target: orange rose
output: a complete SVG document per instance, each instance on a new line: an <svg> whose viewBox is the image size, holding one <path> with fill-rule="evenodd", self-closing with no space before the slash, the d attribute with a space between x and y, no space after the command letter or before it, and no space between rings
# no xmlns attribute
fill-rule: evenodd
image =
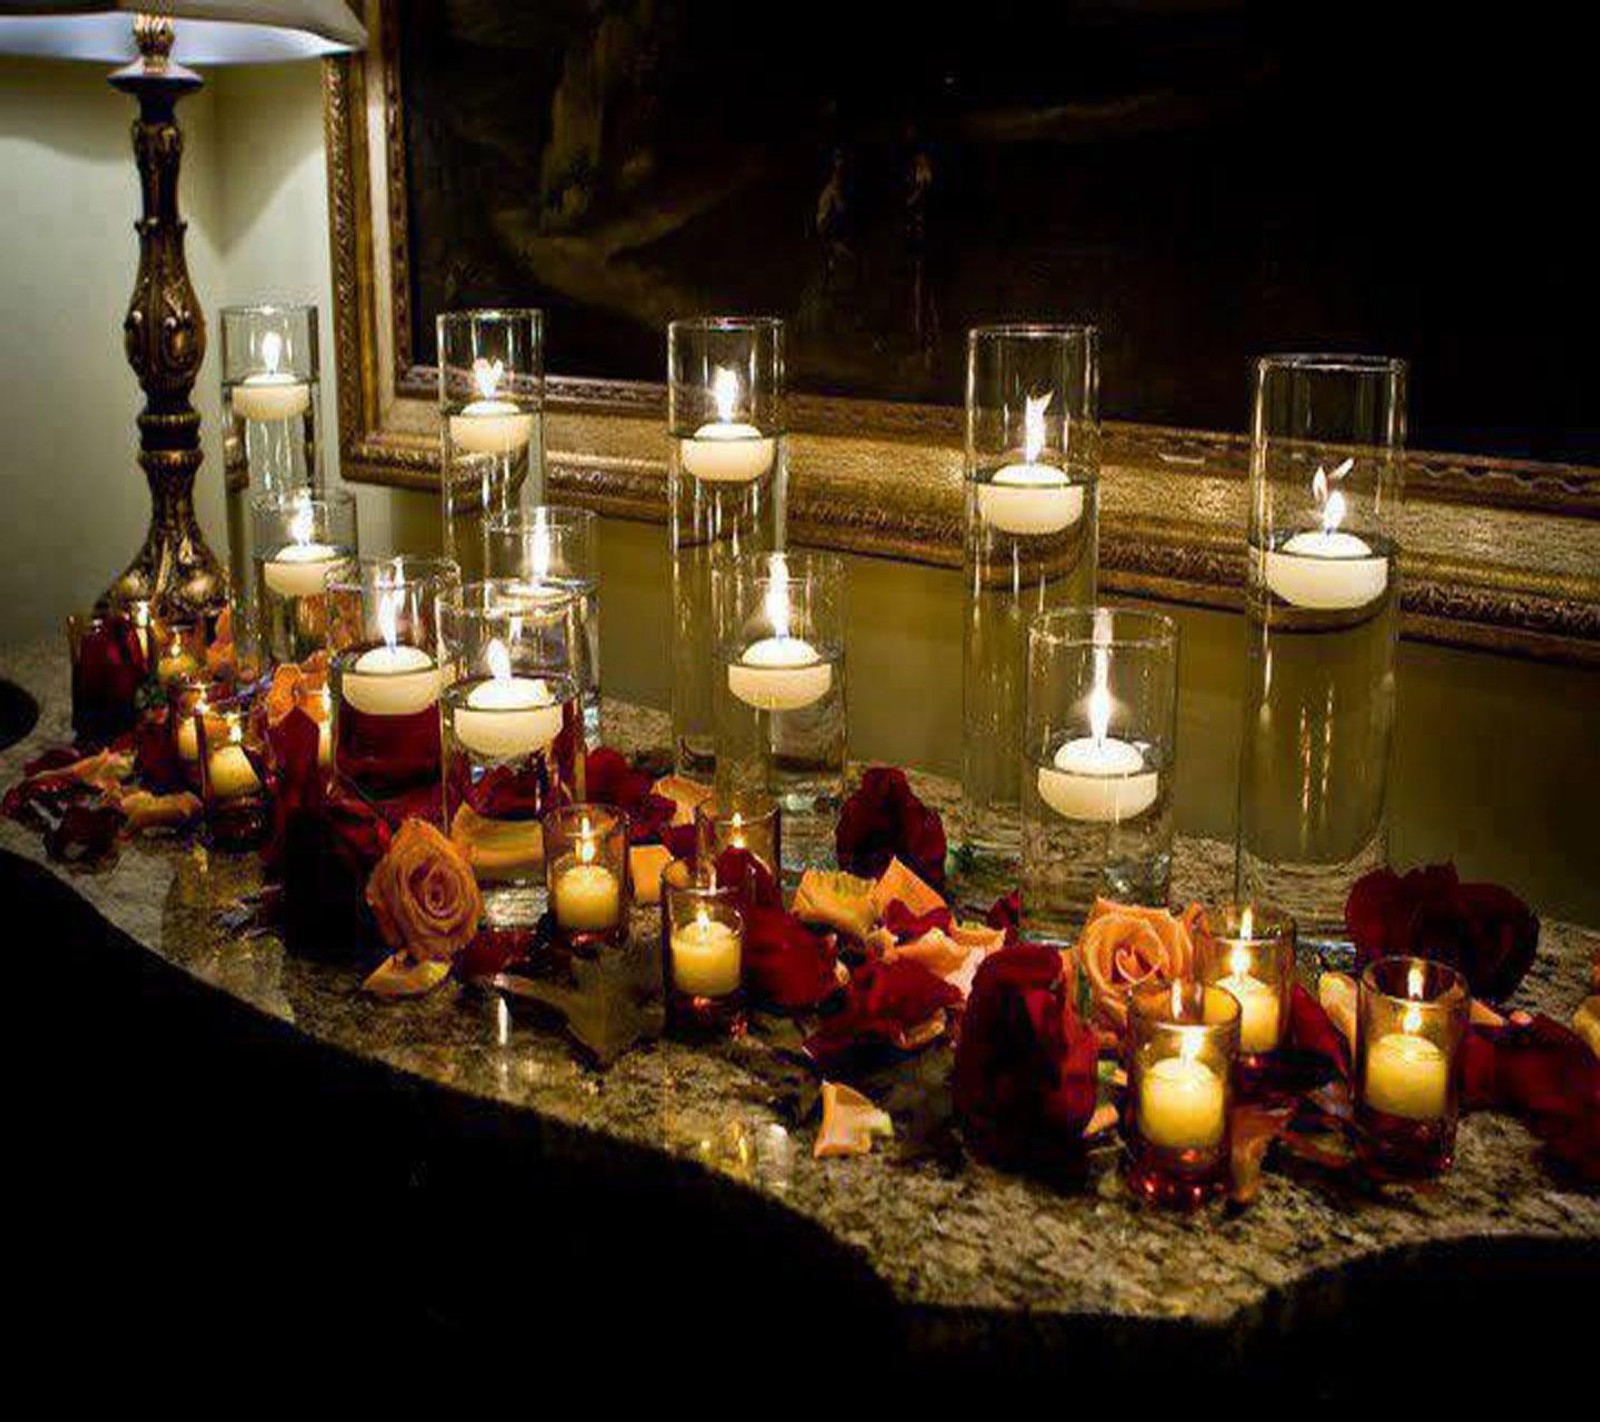
<svg viewBox="0 0 1600 1422"><path fill-rule="evenodd" d="M369 878L366 895L383 937L390 947L418 959L449 960L475 936L483 909L480 891L471 869L463 855L436 827L415 818L406 820Z"/></svg>
<svg viewBox="0 0 1600 1422"><path fill-rule="evenodd" d="M1202 919L1197 905L1192 905L1180 919L1165 909L1125 905L1097 898L1072 956L1074 969L1087 977L1096 1020L1104 1027L1119 1033L1127 1026L1127 999L1135 989L1146 984L1165 983L1191 975L1196 955L1190 927Z"/></svg>

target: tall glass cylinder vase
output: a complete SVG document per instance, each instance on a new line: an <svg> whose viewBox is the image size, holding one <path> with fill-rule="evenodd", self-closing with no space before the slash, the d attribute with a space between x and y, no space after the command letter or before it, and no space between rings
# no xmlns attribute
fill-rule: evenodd
<svg viewBox="0 0 1600 1422"><path fill-rule="evenodd" d="M1036 617L1030 629L1022 804L1022 913L1025 932L1032 940L1065 944L1074 941L1096 896L1163 908L1168 904L1172 837L1171 803L1176 761L1178 629L1169 617L1152 612L1096 607L1059 610Z"/></svg>
<svg viewBox="0 0 1600 1422"><path fill-rule="evenodd" d="M574 650L575 673L582 692L586 742L592 747L601 744L601 611L598 518L590 509L546 504L492 517L486 525L485 545L488 577L524 583L534 590L549 588L572 594L578 601L581 638Z"/></svg>
<svg viewBox="0 0 1600 1422"><path fill-rule="evenodd" d="M762 791L775 798L782 814L782 867L792 875L831 861L834 824L843 794L847 752L845 656L845 569L837 554L784 552L746 556L732 564L720 640L716 722L718 799L732 802L741 792Z"/></svg>
<svg viewBox="0 0 1600 1422"><path fill-rule="evenodd" d="M1399 621L1398 536L1403 476L1406 370L1403 362L1378 356L1292 355L1262 358L1257 365L1253 420L1247 602L1248 645L1240 776L1237 868L1238 898L1275 901L1299 922L1301 943L1337 955L1346 944L1342 911L1352 880L1386 860L1388 772L1395 707L1394 655Z"/></svg>
<svg viewBox="0 0 1600 1422"><path fill-rule="evenodd" d="M775 318L706 317L675 321L668 328L669 438L669 532L673 566L673 660L672 729L677 773L702 782L711 780L716 770L716 630L724 623L730 559L782 549L784 541L786 478L783 323Z"/></svg>
<svg viewBox="0 0 1600 1422"><path fill-rule="evenodd" d="M437 319L444 556L458 563L467 582L486 577L485 521L542 501L544 480L543 403L543 315L538 309L506 309L446 312Z"/></svg>
<svg viewBox="0 0 1600 1422"><path fill-rule="evenodd" d="M1100 435L1098 416L1098 334L1091 326L1022 325L975 328L968 340L964 572L967 594L964 628L963 749L964 838L978 874L1014 882L1021 837L1022 748L1029 620L1052 607L1093 603L1096 585Z"/></svg>
<svg viewBox="0 0 1600 1422"><path fill-rule="evenodd" d="M224 308L220 313L225 482L230 554L230 572L238 606L254 606L250 502L256 498L321 493L323 484L318 415L320 385L317 310L313 305L260 305Z"/></svg>

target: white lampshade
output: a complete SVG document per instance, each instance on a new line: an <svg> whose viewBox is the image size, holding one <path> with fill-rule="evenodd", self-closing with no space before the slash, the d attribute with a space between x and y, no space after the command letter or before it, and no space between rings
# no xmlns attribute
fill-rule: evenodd
<svg viewBox="0 0 1600 1422"><path fill-rule="evenodd" d="M121 0L121 4L94 0L53 4L30 3L26 0L0 0L0 53L97 61L109 64L127 63L137 56L133 34L134 16L142 11L174 19L173 60L180 64L208 66L307 59L365 47L365 29L342 0L163 0Z"/></svg>

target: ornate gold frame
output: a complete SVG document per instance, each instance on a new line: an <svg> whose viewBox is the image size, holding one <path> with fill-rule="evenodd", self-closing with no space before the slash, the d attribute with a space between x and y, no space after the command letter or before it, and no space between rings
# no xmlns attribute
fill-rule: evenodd
<svg viewBox="0 0 1600 1422"><path fill-rule="evenodd" d="M1404 519L1404 631L1410 637L1600 665L1600 469L1486 457L1414 453L1407 459L1408 501ZM369 54L325 61L324 77L341 469L346 480L425 490L435 485L437 448L434 371L411 362L401 93L390 0L366 0ZM941 566L960 565L962 420L956 409L798 396L791 398L790 534L796 542ZM1108 422L1103 441L1101 571L1107 590L1226 608L1239 607L1244 575L1248 443L1242 436ZM665 393L661 386L552 377L547 381L546 457L552 493L612 516L665 521Z"/></svg>

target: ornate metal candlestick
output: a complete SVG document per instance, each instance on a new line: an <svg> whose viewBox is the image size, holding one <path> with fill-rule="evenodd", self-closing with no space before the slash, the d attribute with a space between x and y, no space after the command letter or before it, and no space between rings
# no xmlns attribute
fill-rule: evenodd
<svg viewBox="0 0 1600 1422"><path fill-rule="evenodd" d="M140 240L140 265L124 328L126 352L147 400L138 420L141 444L139 458L151 490L152 516L142 549L101 600L110 604L149 598L165 618L198 618L219 612L227 601L227 577L196 522L193 501L194 478L202 460L199 415L189 400L206 348L205 321L189 277L184 252L185 223L179 217L177 192L183 139L174 114L177 101L203 85L198 75L169 59L174 29L170 18L140 14L134 24L140 59L113 74L111 84L136 98L141 109L131 131L142 191L142 216L136 225Z"/></svg>

